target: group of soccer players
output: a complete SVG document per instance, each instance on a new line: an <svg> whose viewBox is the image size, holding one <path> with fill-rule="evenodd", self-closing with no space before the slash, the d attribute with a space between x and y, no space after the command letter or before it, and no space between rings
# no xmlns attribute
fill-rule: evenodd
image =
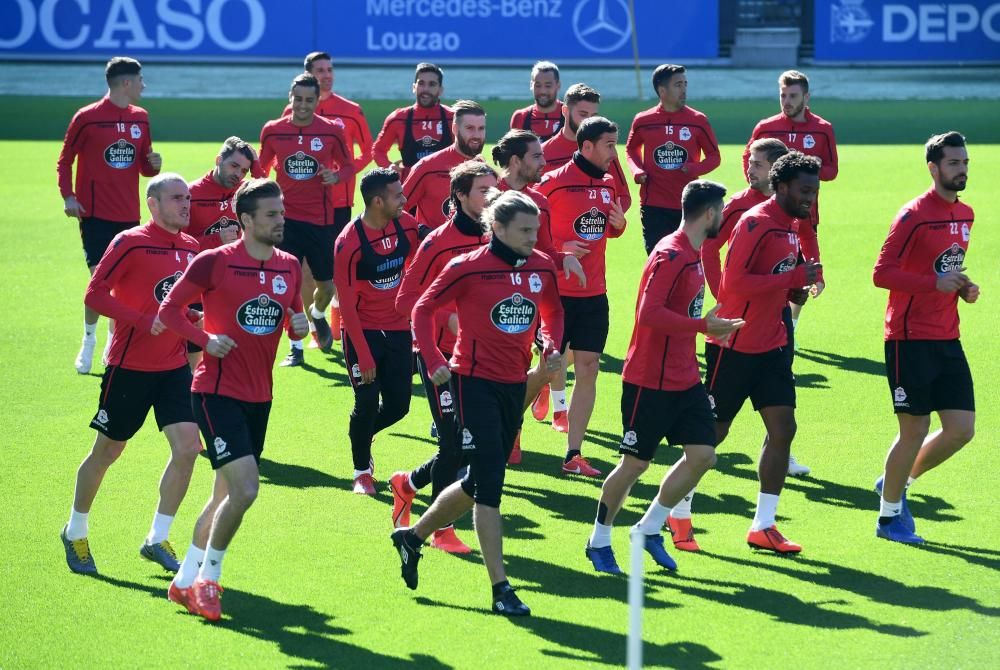
<svg viewBox="0 0 1000 670"><path fill-rule="evenodd" d="M272 398L272 370L283 329L292 344L282 366L304 366L306 340L326 352L340 339L355 400L348 427L356 494L376 495L373 437L408 414L414 365L426 389L438 451L411 471L391 475L393 542L406 586L415 590L423 543L453 554L470 552L451 524L470 509L492 588L492 611L512 617L531 613L506 580L500 508L506 465L520 463L520 429L526 409L568 435L563 473L600 477L581 452L596 399L599 364L611 327L605 246L625 233L632 199L618 156L619 128L599 113L600 92L580 83L562 90L557 65L539 61L530 72L534 104L517 111L491 153L499 172L480 157L486 142L486 110L471 100L442 105L444 73L434 64L419 63L413 81L414 104L390 113L374 142L360 106L334 93L331 55L315 51L291 83L288 108L261 130L258 150L237 136L226 139L209 173L189 183L176 173L161 173L146 112L137 105L144 86L139 62L118 56L107 63L108 95L73 116L57 166L66 216L77 218L91 280L85 293L85 335L74 367L89 374L95 352L97 315L110 319L93 446L78 470L72 510L61 535L69 568L80 573L98 572L87 538L89 513L104 475L152 410L172 450L160 483L160 500L140 555L175 573L167 597L210 621L220 618L222 558L259 491L259 470ZM715 462L715 451L748 397L764 423L757 508L746 540L751 547L790 555L803 549L779 533L774 519L785 477L810 472L790 454L795 431L794 330L802 305L825 290L818 240L820 182L837 177L838 161L832 125L809 110L809 81L803 73L788 70L778 78L781 112L756 124L742 157L748 187L725 202L726 187L700 178L720 166L721 155L708 117L688 106L685 67L661 64L651 78L659 103L635 116L625 144L629 176L639 187L642 236L646 254L623 371L621 459L603 483L586 555L598 572L621 573L611 546L612 522L663 439L684 449L634 530L658 566L677 569L660 533L666 526L677 551L698 551L690 512L697 484ZM973 381L959 341L957 301L976 302L980 289L964 272L973 213L957 196L966 186L969 159L962 135L951 132L932 137L925 146L932 187L900 210L873 272L875 284L890 291L885 330L887 378L900 429L875 486L881 500L876 536L904 543L921 543L905 499L908 485L973 439ZM215 485L181 562L167 538L200 452L216 472ZM431 507L411 526L412 500L430 484ZM138 175L151 177L145 193L151 221L139 226ZM696 334L706 335L704 382L696 358ZM374 160L376 167L359 178L362 212L352 213L357 176ZM706 282L718 304L702 315ZM566 402L566 370L574 366L573 398ZM942 429L928 436L931 412L940 414Z"/></svg>

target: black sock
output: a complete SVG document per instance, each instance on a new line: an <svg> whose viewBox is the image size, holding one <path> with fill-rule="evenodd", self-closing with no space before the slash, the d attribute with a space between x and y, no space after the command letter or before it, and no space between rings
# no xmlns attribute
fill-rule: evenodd
<svg viewBox="0 0 1000 670"><path fill-rule="evenodd" d="M891 523L896 517L892 516L880 516L878 519L878 524L881 526L885 526Z"/></svg>
<svg viewBox="0 0 1000 670"><path fill-rule="evenodd" d="M410 528L405 534L403 540L406 545L411 549L415 551L419 550L424 543L424 541Z"/></svg>
<svg viewBox="0 0 1000 670"><path fill-rule="evenodd" d="M569 450L566 455L564 459L564 463L567 463L575 457L581 455L581 450Z"/></svg>
<svg viewBox="0 0 1000 670"><path fill-rule="evenodd" d="M493 585L492 589L494 598L499 597L504 591L510 587L508 580L504 580Z"/></svg>

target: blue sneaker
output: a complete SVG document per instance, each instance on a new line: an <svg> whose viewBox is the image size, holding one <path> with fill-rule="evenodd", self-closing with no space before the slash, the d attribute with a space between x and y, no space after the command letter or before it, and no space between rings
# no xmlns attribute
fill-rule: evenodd
<svg viewBox="0 0 1000 670"><path fill-rule="evenodd" d="M877 523L876 528L876 537L906 544L922 544L926 541L921 537L916 535L914 531L906 526L901 516L895 517L890 523L886 524Z"/></svg>
<svg viewBox="0 0 1000 670"><path fill-rule="evenodd" d="M591 547L588 542L585 552L586 556L592 563L596 571L617 575L623 574L616 560L611 546L596 548Z"/></svg>
<svg viewBox="0 0 1000 670"><path fill-rule="evenodd" d="M175 573L179 571L180 565L176 557L176 554L169 542L165 540L155 544L144 543L140 549L140 556L143 558L158 564L168 572Z"/></svg>
<svg viewBox="0 0 1000 670"><path fill-rule="evenodd" d="M915 531L915 521L908 506L907 499L907 492L905 487L901 499L901 507L900 518L905 527L912 533ZM884 475L881 475L876 481L874 485L875 492L881 496L883 491Z"/></svg>
<svg viewBox="0 0 1000 670"><path fill-rule="evenodd" d="M644 540L644 547L646 551L653 559L656 564L668 570L673 571L677 569L677 564L665 549L662 535L658 533L651 535L645 535ZM634 529L633 532L639 532Z"/></svg>
<svg viewBox="0 0 1000 670"><path fill-rule="evenodd" d="M64 546L68 566L74 573L93 575L99 574L95 563L89 548L89 543L86 537L76 540L68 540L65 527L60 534L60 537Z"/></svg>

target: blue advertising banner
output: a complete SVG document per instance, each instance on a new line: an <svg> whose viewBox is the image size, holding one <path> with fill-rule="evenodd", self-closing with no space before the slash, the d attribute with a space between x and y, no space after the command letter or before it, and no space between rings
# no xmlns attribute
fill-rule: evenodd
<svg viewBox="0 0 1000 670"><path fill-rule="evenodd" d="M631 63L633 58L633 25L638 26L636 34L642 62L673 60L710 60L718 57L719 13L718 1L680 0L636 0L636 22L630 21L628 0L0 0L0 58L95 59L125 54L147 59L202 61L300 59L307 51L326 49L342 62L410 64L420 59L446 63L523 63L545 58L581 64Z"/></svg>
<svg viewBox="0 0 1000 670"><path fill-rule="evenodd" d="M1000 2L993 0L970 0L966 2L928 2L877 0L817 0L815 7L815 61L858 62L968 63L1000 62Z"/></svg>

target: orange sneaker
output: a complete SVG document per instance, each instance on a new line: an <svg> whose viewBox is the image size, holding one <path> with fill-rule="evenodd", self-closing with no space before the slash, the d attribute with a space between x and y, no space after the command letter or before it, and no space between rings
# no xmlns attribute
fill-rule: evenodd
<svg viewBox="0 0 1000 670"><path fill-rule="evenodd" d="M667 522L668 529L670 530L675 548L682 551L696 552L701 549L693 536L693 530L691 518L680 519L672 517L668 517Z"/></svg>
<svg viewBox="0 0 1000 670"><path fill-rule="evenodd" d="M577 474L590 477L598 477L603 473L590 465L586 458L578 454L572 458L569 462L565 462L562 466L562 472L565 474Z"/></svg>
<svg viewBox="0 0 1000 670"><path fill-rule="evenodd" d="M549 386L545 385L541 390L533 402L531 408L532 416L538 421L544 421L549 411L549 401L550 397Z"/></svg>
<svg viewBox="0 0 1000 670"><path fill-rule="evenodd" d="M341 315L339 307L331 305L330 310L330 316L329 323L332 333L332 339L335 341L341 341Z"/></svg>
<svg viewBox="0 0 1000 670"><path fill-rule="evenodd" d="M563 433L568 433L568 411L558 411L553 413L552 428L557 431Z"/></svg>
<svg viewBox="0 0 1000 670"><path fill-rule="evenodd" d="M195 614L199 614L193 595L192 587L182 588L177 586L173 580L169 586L167 595L169 600L185 607L189 613Z"/></svg>
<svg viewBox="0 0 1000 670"><path fill-rule="evenodd" d="M755 531L749 531L747 537L747 544L752 548L773 551L780 554L789 554L801 552L802 548L799 544L789 541L772 525L771 527Z"/></svg>
<svg viewBox="0 0 1000 670"><path fill-rule="evenodd" d="M409 527L412 504L416 492L410 484L408 472L396 472L390 477L389 482L393 498L392 520L394 528Z"/></svg>
<svg viewBox="0 0 1000 670"><path fill-rule="evenodd" d="M452 554L468 554L473 550L458 538L453 527L449 527L435 531L431 541L431 546Z"/></svg>
<svg viewBox="0 0 1000 670"><path fill-rule="evenodd" d="M508 465L516 465L520 464L522 455L521 453L520 440L521 432L520 429L517 433L512 450L507 461Z"/></svg>
<svg viewBox="0 0 1000 670"><path fill-rule="evenodd" d="M189 599L193 600L198 614L210 621L218 621L221 617L221 606L220 597L223 589L217 582L198 578L194 582L191 588L191 596Z"/></svg>
<svg viewBox="0 0 1000 670"><path fill-rule="evenodd" d="M375 482L371 474L364 473L355 478L353 486L353 492L356 494L373 496L376 495Z"/></svg>

